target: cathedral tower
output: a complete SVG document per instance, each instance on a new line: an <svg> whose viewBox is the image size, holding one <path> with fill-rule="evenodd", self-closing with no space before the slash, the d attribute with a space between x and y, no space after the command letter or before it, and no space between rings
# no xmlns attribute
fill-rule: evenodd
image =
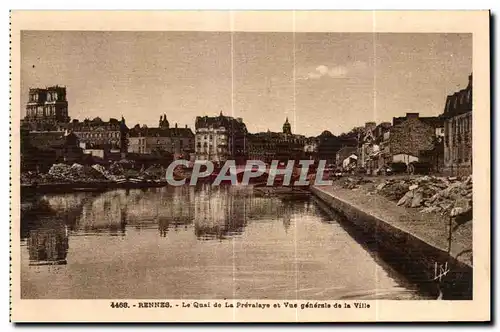
<svg viewBox="0 0 500 332"><path fill-rule="evenodd" d="M288 118L287 116L285 123L283 125L283 132L284 134L288 134L290 135L292 134L291 130L291 126L288 120Z"/></svg>

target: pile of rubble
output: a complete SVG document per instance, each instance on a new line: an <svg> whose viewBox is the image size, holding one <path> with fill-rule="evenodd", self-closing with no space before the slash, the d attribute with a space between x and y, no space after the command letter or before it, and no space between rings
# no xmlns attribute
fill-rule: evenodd
<svg viewBox="0 0 500 332"><path fill-rule="evenodd" d="M116 162L115 162L111 164L109 168L109 172L107 172L108 175L121 176L125 175L125 171L123 167L120 163Z"/></svg>
<svg viewBox="0 0 500 332"><path fill-rule="evenodd" d="M355 177L357 178L351 177L349 177L342 180L342 188L349 189L351 190L356 189L360 186L364 184L371 183L373 183L373 181L366 179L362 177Z"/></svg>
<svg viewBox="0 0 500 332"><path fill-rule="evenodd" d="M473 185L471 175L465 178L425 176L411 179L397 179L387 180L379 184L376 189L378 193L394 201L397 201L397 205L412 208L420 208L421 212L426 213L437 212L454 216L472 212L472 189Z"/></svg>
<svg viewBox="0 0 500 332"><path fill-rule="evenodd" d="M100 182L119 182L129 178L133 178L149 180L165 179L165 169L160 165L156 165L140 171L132 168L126 168L120 163L115 162L108 167L99 164L95 164L91 166L78 164L69 165L63 163L53 164L47 173L25 172L21 173L21 183L29 185L35 183L41 184L44 183L61 183Z"/></svg>
<svg viewBox="0 0 500 332"><path fill-rule="evenodd" d="M121 177L122 176L116 175L115 175L108 170L103 166L98 164L94 164L96 165L92 165L91 168L100 174L104 179L112 181L115 181Z"/></svg>
<svg viewBox="0 0 500 332"><path fill-rule="evenodd" d="M66 164L55 164L49 169L48 173L44 178L49 178L54 181L69 182L90 182L101 181L106 180L106 177L101 173L92 167L81 165L76 163L70 166Z"/></svg>
<svg viewBox="0 0 500 332"><path fill-rule="evenodd" d="M144 170L141 175L142 175L149 179L163 179L165 178L166 170L163 166L159 165L153 165Z"/></svg>
<svg viewBox="0 0 500 332"><path fill-rule="evenodd" d="M29 171L27 172L23 172L20 174L20 178L21 184L31 184L37 182L39 182L39 178L38 174L34 172Z"/></svg>

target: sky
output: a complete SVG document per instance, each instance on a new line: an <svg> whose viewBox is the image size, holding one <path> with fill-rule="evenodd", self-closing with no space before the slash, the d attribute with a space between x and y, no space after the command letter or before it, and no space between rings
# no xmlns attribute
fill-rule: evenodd
<svg viewBox="0 0 500 332"><path fill-rule="evenodd" d="M151 32L23 31L21 37L21 104L24 117L29 88L57 85L66 86L69 114L72 119L124 117L129 128L138 123L157 127L160 115L165 114L171 125L188 126L193 129L196 116L214 116L220 113L242 118L250 132L280 131L287 116L295 133L314 137L325 130L339 134L370 121L392 121L392 117L404 116L406 112L417 112L424 116L436 116L443 112L446 96L466 87L472 68L472 34L402 33L373 34L369 33L199 32Z"/></svg>

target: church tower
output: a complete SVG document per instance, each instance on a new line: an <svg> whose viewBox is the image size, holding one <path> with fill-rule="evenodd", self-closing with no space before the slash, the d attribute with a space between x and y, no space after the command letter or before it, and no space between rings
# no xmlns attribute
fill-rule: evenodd
<svg viewBox="0 0 500 332"><path fill-rule="evenodd" d="M44 88L29 88L29 99L26 108L26 115L22 123L30 124L29 125L32 129L43 130L53 130L59 126L59 124L66 124L70 119L68 113L68 103L66 95L66 87L54 86Z"/></svg>
<svg viewBox="0 0 500 332"><path fill-rule="evenodd" d="M164 116L160 116L159 125L160 128L164 129L168 129L169 127L169 123L167 119L166 114L162 115Z"/></svg>
<svg viewBox="0 0 500 332"><path fill-rule="evenodd" d="M290 135L292 134L291 130L291 126L288 120L288 118L287 116L285 123L283 125L283 133L286 134Z"/></svg>

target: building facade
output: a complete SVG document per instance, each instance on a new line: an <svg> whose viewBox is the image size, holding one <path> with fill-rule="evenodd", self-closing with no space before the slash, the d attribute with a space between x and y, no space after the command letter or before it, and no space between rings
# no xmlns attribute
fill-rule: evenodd
<svg viewBox="0 0 500 332"><path fill-rule="evenodd" d="M319 139L316 137L309 137L304 139L304 155L305 159L318 161L318 151Z"/></svg>
<svg viewBox="0 0 500 332"><path fill-rule="evenodd" d="M211 117L205 116L196 118L195 125L195 158L198 160L208 160L218 164L224 163L226 160L233 159L238 163L244 162L247 157L247 130L246 126L241 118L236 118L225 116L221 112L219 116Z"/></svg>
<svg viewBox="0 0 500 332"><path fill-rule="evenodd" d="M417 118L422 122L434 128L434 136L437 137L444 137L444 120L441 116L431 117L421 117L419 113L406 113L406 116L402 117L394 117L393 120L393 126L395 126L409 119L410 118Z"/></svg>
<svg viewBox="0 0 500 332"><path fill-rule="evenodd" d="M444 172L454 175L463 175L472 174L472 159L473 155L472 146L472 109L473 105L472 88L472 75L471 73L467 87L447 97L444 113L442 115L445 122L444 131Z"/></svg>
<svg viewBox="0 0 500 332"><path fill-rule="evenodd" d="M376 127L376 122L366 122L364 128L360 131L360 135L358 147L358 167L365 168L367 167L367 161L369 160L370 156L373 152L373 148L375 141L374 131Z"/></svg>
<svg viewBox="0 0 500 332"><path fill-rule="evenodd" d="M374 128L372 132L373 138L372 144L369 149L367 156L366 166L368 173L377 174L383 166L392 161L391 157L389 144L388 137L390 137L390 131L393 125L389 122L382 122Z"/></svg>
<svg viewBox="0 0 500 332"><path fill-rule="evenodd" d="M23 127L20 132L21 138L21 171L47 171L54 163L67 163L69 164L82 162L84 153L80 147L78 138L74 133L59 131L30 131Z"/></svg>
<svg viewBox="0 0 500 332"><path fill-rule="evenodd" d="M178 127L178 123L175 123L174 127L170 129L170 136L172 149L171 150L176 160L180 158L189 160L194 159L195 145L195 136L191 129L186 125L183 127Z"/></svg>
<svg viewBox="0 0 500 332"><path fill-rule="evenodd" d="M91 120L85 119L84 121L74 120L70 122L68 127L79 139L81 147L85 150L101 150L105 153L118 153L122 154L122 157L125 157L128 145L128 128L123 117L119 120L112 118L108 121L103 121L101 118L97 117Z"/></svg>
<svg viewBox="0 0 500 332"><path fill-rule="evenodd" d="M289 160L299 160L304 158L305 154L305 148L306 140L305 136L292 134L291 127L287 117L284 124L282 132L272 132L270 131L253 134L248 134L248 159L253 160L260 160L269 164L274 160L282 161L285 162Z"/></svg>
<svg viewBox="0 0 500 332"><path fill-rule="evenodd" d="M131 129L129 133L129 138L128 153L145 154L151 154L163 151L167 152L171 152L172 144L169 130L160 128L150 128L146 126L141 127L137 126Z"/></svg>
<svg viewBox="0 0 500 332"><path fill-rule="evenodd" d="M273 133L269 131L268 132L264 132L252 134L248 134L247 138L248 146L248 160L258 160L263 161L266 163L271 163L276 157L276 153L277 149L276 145L278 140L279 133Z"/></svg>
<svg viewBox="0 0 500 332"><path fill-rule="evenodd" d="M183 128L179 128L176 122L174 127L170 128L166 115L160 117L159 127L149 127L145 126L141 127L138 124L129 131L129 138L128 152L138 154L159 154L166 153L171 154L174 159L189 159L194 152L194 144L195 138L194 134L187 125Z"/></svg>
<svg viewBox="0 0 500 332"><path fill-rule="evenodd" d="M337 151L336 158L336 166L340 168L343 168L346 159L350 161L350 159L349 159L352 155L356 155L356 158L352 158L357 161L357 147L343 147Z"/></svg>
<svg viewBox="0 0 500 332"><path fill-rule="evenodd" d="M392 162L403 162L407 164L413 161L418 161L420 154L424 151L428 151L434 149L435 139L435 128L432 126L424 122L418 117L418 113L408 113L405 121L398 123L392 127L389 137L389 160Z"/></svg>
<svg viewBox="0 0 500 332"><path fill-rule="evenodd" d="M25 117L22 121L24 125L28 126L30 130L41 131L52 131L61 130L62 127L69 122L68 109L68 104L66 96L66 87L53 86L46 88L35 88L29 89L29 99L26 108L26 113Z"/></svg>
<svg viewBox="0 0 500 332"><path fill-rule="evenodd" d="M350 171L354 169L356 167L357 163L357 155L354 153L345 158L341 161L341 168L345 171Z"/></svg>
<svg viewBox="0 0 500 332"><path fill-rule="evenodd" d="M429 162L432 166L432 170L436 171L440 171L440 162L443 158L439 145L442 138L444 123L440 117L420 117L418 113L408 113L402 117L394 117L392 124L389 122L383 122L373 128L364 139L363 144L364 148L362 157L364 161L364 166L369 174L376 174L385 167L393 163L404 163L407 165L413 162L422 161Z"/></svg>

